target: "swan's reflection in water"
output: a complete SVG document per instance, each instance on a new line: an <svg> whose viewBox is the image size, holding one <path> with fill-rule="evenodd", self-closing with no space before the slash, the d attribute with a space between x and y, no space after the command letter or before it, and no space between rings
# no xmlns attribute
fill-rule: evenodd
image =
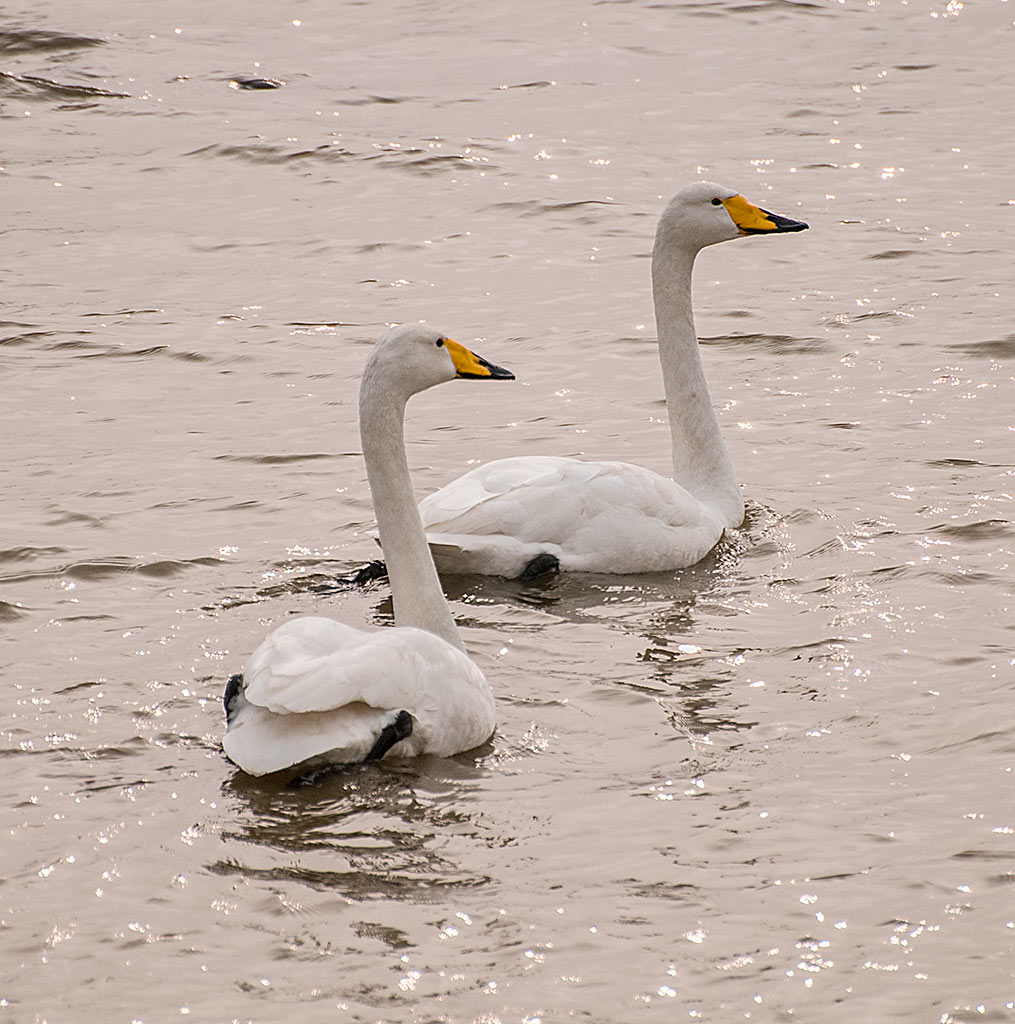
<svg viewBox="0 0 1015 1024"><path fill-rule="evenodd" d="M743 530L728 534L700 563L682 570L638 575L565 574L527 585L492 577L446 577L443 584L463 626L501 631L505 634L542 630L546 615L558 622L604 626L643 641L635 656L637 665L614 683L650 693L663 709L669 722L682 734L702 736L718 729L741 730L754 725L729 704L729 687L736 663L746 653L741 632L715 628L738 613L738 599L745 586L742 580L746 559L755 546L771 547L769 536L779 524L767 509L751 505ZM477 615L462 618L461 606L477 606ZM519 623L519 611L536 613ZM390 613L383 605L377 609L379 617Z"/></svg>
<svg viewBox="0 0 1015 1024"><path fill-rule="evenodd" d="M490 744L457 758L422 757L406 762L346 766L322 776L312 786L293 788L284 776L255 779L238 772L223 785L223 795L234 804L230 827L221 834L232 854L206 866L213 873L263 883L295 884L339 895L349 902L382 899L427 903L438 901L447 890L485 885L489 878L465 871L447 855L448 836L484 843L494 840L471 810L473 792L483 777L482 759L493 749Z"/></svg>

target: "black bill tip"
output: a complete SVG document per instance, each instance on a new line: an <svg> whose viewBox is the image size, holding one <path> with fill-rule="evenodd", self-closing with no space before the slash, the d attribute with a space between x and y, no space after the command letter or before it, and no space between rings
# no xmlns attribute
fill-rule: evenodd
<svg viewBox="0 0 1015 1024"><path fill-rule="evenodd" d="M798 232L808 229L809 225L805 222L797 220L767 211L763 211L775 226L774 230L777 232Z"/></svg>
<svg viewBox="0 0 1015 1024"><path fill-rule="evenodd" d="M465 372L459 371L457 375L461 378L481 380L514 380L515 376L512 372L495 364L489 362L481 357L475 356L476 360L485 372L479 373Z"/></svg>

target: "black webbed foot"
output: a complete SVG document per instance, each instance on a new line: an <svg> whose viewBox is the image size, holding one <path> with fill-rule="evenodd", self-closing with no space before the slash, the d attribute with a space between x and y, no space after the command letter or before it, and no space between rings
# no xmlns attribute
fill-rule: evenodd
<svg viewBox="0 0 1015 1024"><path fill-rule="evenodd" d="M398 742L412 735L413 727L413 719L409 713L402 709L391 723L381 730L373 746L362 763L367 763L379 760ZM348 770L354 766L347 763L324 764L317 768L311 769L287 782L287 789L299 789L312 786L330 775Z"/></svg>
<svg viewBox="0 0 1015 1024"><path fill-rule="evenodd" d="M547 553L542 553L531 560L518 578L523 582L529 582L542 577L559 574L560 568L559 559L554 555Z"/></svg>
<svg viewBox="0 0 1015 1024"><path fill-rule="evenodd" d="M336 576L329 582L316 584L308 588L315 593L323 595L332 595L354 588L364 586L370 583L387 577L387 571L385 563L381 560L376 560L365 564L358 569L345 575Z"/></svg>
<svg viewBox="0 0 1015 1024"><path fill-rule="evenodd" d="M413 720L411 715L402 709L392 723L382 729L374 745L364 760L368 762L381 759L391 747L400 741L412 735L413 727Z"/></svg>
<svg viewBox="0 0 1015 1024"><path fill-rule="evenodd" d="M353 585L361 586L387 577L387 569L384 561L379 559L365 564L344 579Z"/></svg>
<svg viewBox="0 0 1015 1024"><path fill-rule="evenodd" d="M333 583L323 584L313 589L319 592L326 593L333 593L353 587L365 586L370 583L387 577L387 569L383 560L375 560L361 566L356 570L348 574L336 577Z"/></svg>

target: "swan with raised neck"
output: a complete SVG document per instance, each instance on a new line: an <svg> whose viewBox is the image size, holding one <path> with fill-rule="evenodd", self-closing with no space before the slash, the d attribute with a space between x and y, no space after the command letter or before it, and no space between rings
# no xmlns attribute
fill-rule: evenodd
<svg viewBox="0 0 1015 1024"><path fill-rule="evenodd" d="M227 757L248 774L258 776L289 769L302 772L322 766L430 753L446 756L476 747L491 735L495 722L494 700L484 675L466 653L437 576L416 507L405 451L403 424L408 398L424 389L458 378L497 380L514 379L510 372L487 362L434 328L416 325L391 328L376 344L364 370L360 391L360 430L368 478L391 581L396 627L367 632L325 617L304 616L288 619L265 639L248 660L242 673L229 679L224 698L228 727L222 744Z"/></svg>
<svg viewBox="0 0 1015 1024"><path fill-rule="evenodd" d="M693 266L698 253L706 246L747 236L797 232L808 228L805 223L763 210L731 188L700 180L678 191L659 218L652 258L652 280L659 349L671 433L673 479L628 463L589 461L548 456L524 456L498 460L471 471L422 501L419 508L438 569L443 572L491 574L525 578L553 570L631 573L676 569L696 563L713 548L726 529L738 527L745 516L742 496L710 398L695 330L691 290Z"/></svg>

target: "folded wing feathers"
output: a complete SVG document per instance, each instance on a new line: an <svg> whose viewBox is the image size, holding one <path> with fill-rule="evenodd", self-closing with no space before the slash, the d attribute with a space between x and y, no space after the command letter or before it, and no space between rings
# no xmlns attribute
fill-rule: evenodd
<svg viewBox="0 0 1015 1024"><path fill-rule="evenodd" d="M478 468L421 501L420 510L424 525L430 535L507 535L519 542L568 545L569 539L589 529L604 515L610 522L614 536L626 527L634 533L643 519L653 520L660 526L673 529L711 527L713 517L678 483L641 467L621 462L593 462L548 456L503 459Z"/></svg>
<svg viewBox="0 0 1015 1024"><path fill-rule="evenodd" d="M400 627L367 633L328 619L308 616L291 620L272 632L251 656L244 671L246 700L277 714L327 711L353 703L363 703L375 708L406 710L413 714L416 706L426 703L427 684L437 677L479 672L466 657L439 638L422 630Z"/></svg>
<svg viewBox="0 0 1015 1024"><path fill-rule="evenodd" d="M365 758L383 729L403 710L413 716L413 734L392 748L392 756L414 756L423 752L445 756L469 749L488 739L495 726L494 699L479 668L464 654L434 634L406 626L366 633L326 618L300 616L280 625L254 652L244 670L244 686L222 744L228 757L251 775L262 775L321 758L342 763L358 762Z"/></svg>

